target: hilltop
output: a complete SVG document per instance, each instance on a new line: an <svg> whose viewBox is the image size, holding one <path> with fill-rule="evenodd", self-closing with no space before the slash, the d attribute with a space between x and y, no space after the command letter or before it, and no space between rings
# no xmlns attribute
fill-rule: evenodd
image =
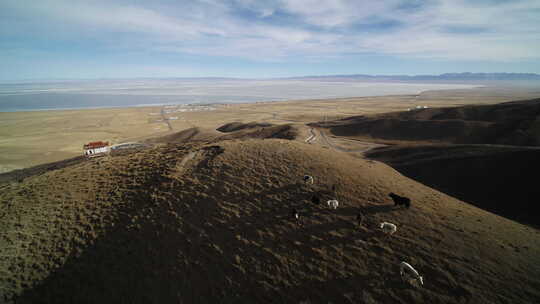
<svg viewBox="0 0 540 304"><path fill-rule="evenodd" d="M18 303L44 302L65 303L157 303L174 302L329 303L404 303L419 302L452 303L536 303L540 297L540 270L540 235L538 231L474 207L407 178L382 163L355 158L343 153L293 140L246 138L203 142L159 143L152 147L89 160L0 185L0 239L2 251L0 287L6 300L16 297ZM418 289L404 285L399 277L397 264L406 259L425 276L425 287ZM414 204L409 210L393 207L388 192L396 192L411 198ZM308 202L314 193L325 199L337 198L341 205L336 211ZM375 227L382 220L398 223L398 233L386 239ZM315 185L309 186L299 182L305 173L315 176ZM301 212L301 226L297 225L289 215L293 207ZM358 212L365 213L364 227L355 227L354 218ZM330 190L336 184L336 194Z"/></svg>
<svg viewBox="0 0 540 304"><path fill-rule="evenodd" d="M305 133L305 126L291 124L275 125L267 123L248 123L232 122L217 128L216 130L200 128L196 127L187 129L182 131L159 137L148 138L144 142L149 144L170 143L191 143L198 142L200 143L236 139L256 139L279 138L283 139L296 140L301 134Z"/></svg>

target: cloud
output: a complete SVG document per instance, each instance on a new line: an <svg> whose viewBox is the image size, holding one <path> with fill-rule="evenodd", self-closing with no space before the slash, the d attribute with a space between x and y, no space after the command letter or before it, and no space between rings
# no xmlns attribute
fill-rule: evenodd
<svg viewBox="0 0 540 304"><path fill-rule="evenodd" d="M31 3L12 0L4 0L0 6L6 17L0 23L0 33L7 37L25 37L29 39L45 35L53 40L70 41L89 38L106 47L120 46L157 51L196 53L214 56L231 56L256 60L283 60L289 57L332 57L355 53L374 53L392 55L453 60L481 60L508 61L540 58L540 35L538 29L540 22L540 2L536 0L503 1L429 0L424 1L390 0L383 1L351 0L320 1L314 0L272 0L268 1L240 0L217 1L209 0L171 2L167 1L138 2L135 6L132 1L36 1ZM8 38L0 39L4 45L9 45Z"/></svg>
<svg viewBox="0 0 540 304"><path fill-rule="evenodd" d="M352 24L373 16L384 14L394 8L398 3L398 1L367 1L345 0L326 1L308 0L298 0L294 1L285 1L284 5L284 9L294 14L299 16L308 23L314 25L324 27L345 27Z"/></svg>
<svg viewBox="0 0 540 304"><path fill-rule="evenodd" d="M540 48L540 36L536 30L540 15L540 3L535 1L524 1L506 2L497 5L488 0L482 3L459 0L443 0L425 10L418 11L410 15L398 15L407 25L395 32L369 37L361 41L362 47L389 54L402 54L420 57L428 57L465 60L470 59L477 59L499 61L507 61L527 59L538 59L540 54L534 50Z"/></svg>

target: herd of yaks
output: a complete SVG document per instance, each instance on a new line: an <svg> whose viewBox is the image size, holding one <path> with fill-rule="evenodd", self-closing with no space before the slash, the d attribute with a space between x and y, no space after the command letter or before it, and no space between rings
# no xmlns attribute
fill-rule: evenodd
<svg viewBox="0 0 540 304"><path fill-rule="evenodd" d="M423 285L423 277L419 275L418 271L408 263L404 261L399 264L400 270L400 275L402 279L412 285ZM395 206L405 206L406 208L410 208L411 204L410 198L400 196L394 193L390 193L389 196L394 202ZM379 226L383 233L387 234L389 236L393 235L397 230L397 225L389 222L381 222ZM340 203L335 199L327 200L327 204L330 209L337 209ZM306 174L303 178L303 182L307 184L314 184L314 177ZM359 225L362 225L364 217L361 213L358 213L356 219ZM291 215L298 221L300 220L299 212L294 208ZM311 201L315 204L320 204L321 202L320 198L317 195L313 196ZM331 189L335 192L335 186Z"/></svg>

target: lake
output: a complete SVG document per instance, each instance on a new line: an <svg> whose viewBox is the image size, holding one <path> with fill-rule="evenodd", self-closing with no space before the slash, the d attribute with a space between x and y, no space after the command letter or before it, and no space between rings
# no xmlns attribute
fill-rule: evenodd
<svg viewBox="0 0 540 304"><path fill-rule="evenodd" d="M478 85L426 83L394 83L372 82L296 80L185 80L169 79L167 80L114 80L74 81L39 83L0 84L0 112L72 109L144 106L176 104L235 103L247 102L337 98L419 94L424 91L433 90L464 89L478 87Z"/></svg>

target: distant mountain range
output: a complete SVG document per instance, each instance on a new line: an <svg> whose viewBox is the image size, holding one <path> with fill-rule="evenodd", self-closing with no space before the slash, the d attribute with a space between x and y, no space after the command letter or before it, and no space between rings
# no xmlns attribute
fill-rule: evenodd
<svg viewBox="0 0 540 304"><path fill-rule="evenodd" d="M462 73L446 73L438 75L380 75L358 74L316 75L285 77L251 78L229 77L177 77L149 78L143 77L114 79L116 78L88 79L60 79L40 80L36 79L5 81L0 83L0 85L26 84L39 83L73 83L96 82L109 82L114 81L118 82L145 81L232 81L269 80L301 80L336 81L395 82L442 82L457 82L457 83L473 81L477 83L500 82L535 82L540 81L540 74L532 73L478 73L464 72Z"/></svg>
<svg viewBox="0 0 540 304"><path fill-rule="evenodd" d="M540 81L540 74L530 73L478 73L465 72L461 73L446 73L438 75L375 75L361 74L339 75L313 76L291 77L286 79L345 79L364 80L371 81L375 80L379 81L383 80L388 81L462 81L466 80L485 81Z"/></svg>
<svg viewBox="0 0 540 304"><path fill-rule="evenodd" d="M436 75L380 75L358 74L315 75L288 77L266 78L265 79L289 80L293 79L302 80L340 79L363 80L370 81L374 80L403 81L461 81L465 80L504 81L540 81L540 74L532 73L481 73L464 72L460 73L447 73ZM181 77L171 79L192 80L207 80L211 81L242 80L254 80L254 78L217 77ZM172 78L164 78L164 80L170 79Z"/></svg>

